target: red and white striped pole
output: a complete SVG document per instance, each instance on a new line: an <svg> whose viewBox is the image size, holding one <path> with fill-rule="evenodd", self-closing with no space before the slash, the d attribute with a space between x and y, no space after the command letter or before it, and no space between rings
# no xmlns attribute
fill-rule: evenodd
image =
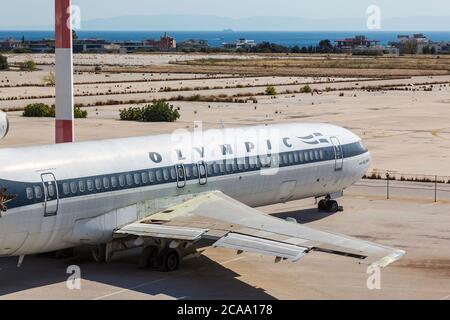
<svg viewBox="0 0 450 320"><path fill-rule="evenodd" d="M73 64L72 41L71 10L71 0L55 0L55 42L56 76L56 124L55 137L56 143L66 143L74 141L74 119L73 100Z"/></svg>

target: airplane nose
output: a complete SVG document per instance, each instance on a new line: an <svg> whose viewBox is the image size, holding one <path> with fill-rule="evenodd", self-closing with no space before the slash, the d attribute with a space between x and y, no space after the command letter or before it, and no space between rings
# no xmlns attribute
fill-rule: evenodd
<svg viewBox="0 0 450 320"><path fill-rule="evenodd" d="M372 156L370 152L368 152L368 169L370 168L373 162L373 160Z"/></svg>

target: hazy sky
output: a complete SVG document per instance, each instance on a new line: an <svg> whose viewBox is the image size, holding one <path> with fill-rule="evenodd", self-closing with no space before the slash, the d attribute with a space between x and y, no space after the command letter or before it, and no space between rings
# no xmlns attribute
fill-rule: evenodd
<svg viewBox="0 0 450 320"><path fill-rule="evenodd" d="M297 0L151 0L73 0L73 3L79 5L82 10L82 19L87 20L127 15L145 15L178 14L212 15L237 18L256 16L288 16L305 17L312 19L358 18L365 15L367 7L372 4L379 5L382 10L383 17L388 18L416 16L450 16L450 0L444 0L315 0L311 1ZM20 27L46 25L51 25L53 20L53 6L54 0L4 0L1 14L0 27Z"/></svg>

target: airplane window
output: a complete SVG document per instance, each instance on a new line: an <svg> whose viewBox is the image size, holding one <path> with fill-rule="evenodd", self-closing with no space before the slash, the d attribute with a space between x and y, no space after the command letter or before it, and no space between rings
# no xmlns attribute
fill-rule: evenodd
<svg viewBox="0 0 450 320"><path fill-rule="evenodd" d="M90 190L90 192L94 190L94 184L92 180L87 180L87 187L89 192Z"/></svg>
<svg viewBox="0 0 450 320"><path fill-rule="evenodd" d="M105 189L109 189L110 187L110 181L109 179L105 177L104 179L103 177L103 185Z"/></svg>
<svg viewBox="0 0 450 320"><path fill-rule="evenodd" d="M279 155L271 155L270 159L271 163L271 167L278 167L280 163L280 159Z"/></svg>
<svg viewBox="0 0 450 320"><path fill-rule="evenodd" d="M156 171L156 177L158 182L161 182L163 178L162 173L163 172L159 169L157 170Z"/></svg>
<svg viewBox="0 0 450 320"><path fill-rule="evenodd" d="M233 165L231 163L227 163L226 165L226 169L227 173L232 173L233 171Z"/></svg>
<svg viewBox="0 0 450 320"><path fill-rule="evenodd" d="M187 179L190 179L192 175L191 167L188 165L189 166L185 166L186 175Z"/></svg>
<svg viewBox="0 0 450 320"><path fill-rule="evenodd" d="M306 162L309 162L309 156L308 152L304 152L304 157Z"/></svg>
<svg viewBox="0 0 450 320"><path fill-rule="evenodd" d="M73 194L76 194L77 192L77 186L76 182L71 182L70 185L70 189Z"/></svg>
<svg viewBox="0 0 450 320"><path fill-rule="evenodd" d="M31 188L26 188L26 191L27 197L29 200L33 199L34 194L33 193L33 189Z"/></svg>
<svg viewBox="0 0 450 320"><path fill-rule="evenodd" d="M170 181L170 174L168 169L163 169L163 172L164 180L168 181L169 179Z"/></svg>
<svg viewBox="0 0 450 320"><path fill-rule="evenodd" d="M53 184L49 184L48 186L47 184L47 190L49 197L54 197L55 195L55 188Z"/></svg>
<svg viewBox="0 0 450 320"><path fill-rule="evenodd" d="M213 174L213 165L211 164L207 164L207 171L209 176L212 176Z"/></svg>
<svg viewBox="0 0 450 320"><path fill-rule="evenodd" d="M35 186L34 189L35 194L37 199L43 198L42 197L42 190L40 186Z"/></svg>
<svg viewBox="0 0 450 320"><path fill-rule="evenodd" d="M142 172L141 175L141 179L143 184L147 184L148 182L148 176L147 172Z"/></svg>
<svg viewBox="0 0 450 320"><path fill-rule="evenodd" d="M244 167L246 171L249 170L249 159L247 156L245 159Z"/></svg>
<svg viewBox="0 0 450 320"><path fill-rule="evenodd" d="M118 181L116 176L112 176L111 179L111 184L113 188L117 188L118 184Z"/></svg>
<svg viewBox="0 0 450 320"><path fill-rule="evenodd" d="M135 175L134 173L134 183L137 185L141 184L140 183L140 175L136 173Z"/></svg>
<svg viewBox="0 0 450 320"><path fill-rule="evenodd" d="M222 174L226 174L226 170L225 163L224 164L223 162L219 164L220 172Z"/></svg>
<svg viewBox="0 0 450 320"><path fill-rule="evenodd" d="M206 175L205 167L202 165L200 165L199 168L199 174L203 177L207 176Z"/></svg>
<svg viewBox="0 0 450 320"><path fill-rule="evenodd" d="M214 171L214 172L216 175L220 173L220 167L218 163L214 163L213 167Z"/></svg>
<svg viewBox="0 0 450 320"><path fill-rule="evenodd" d="M83 193L84 193L86 188L85 187L85 182L84 180L80 180L78 183L79 187L79 191Z"/></svg>
<svg viewBox="0 0 450 320"><path fill-rule="evenodd" d="M126 186L125 185L125 176L123 175L119 175L119 185L122 187Z"/></svg>
<svg viewBox="0 0 450 320"><path fill-rule="evenodd" d="M177 168L178 180L181 181L185 180L185 171L183 167L181 166Z"/></svg>
<svg viewBox="0 0 450 320"><path fill-rule="evenodd" d="M151 183L155 182L155 173L153 171L149 171L149 179Z"/></svg>
<svg viewBox="0 0 450 320"><path fill-rule="evenodd" d="M298 152L300 162L304 162L304 157L303 152Z"/></svg>
<svg viewBox="0 0 450 320"><path fill-rule="evenodd" d="M101 181L101 179L97 178L95 180L95 186L97 190L101 190L102 186Z"/></svg>
<svg viewBox="0 0 450 320"><path fill-rule="evenodd" d="M243 159L238 159L238 167L239 171L243 171L244 169L244 164L242 160Z"/></svg>
<svg viewBox="0 0 450 320"><path fill-rule="evenodd" d="M315 157L315 159L318 160L320 159L319 153L320 152L316 150L314 151Z"/></svg>
<svg viewBox="0 0 450 320"><path fill-rule="evenodd" d="M289 157L288 155L289 159L289 163L292 164L294 163L294 158L292 153L289 153Z"/></svg>
<svg viewBox="0 0 450 320"><path fill-rule="evenodd" d="M257 159L256 157L251 157L249 160L249 164L251 169L255 169L256 165Z"/></svg>
<svg viewBox="0 0 450 320"><path fill-rule="evenodd" d="M126 177L126 179L127 185L131 186L133 183L133 178L131 174L127 174Z"/></svg>
<svg viewBox="0 0 450 320"><path fill-rule="evenodd" d="M282 159L282 160L283 163L281 163L285 165L288 164L288 159L289 161L287 154L283 154Z"/></svg>
<svg viewBox="0 0 450 320"><path fill-rule="evenodd" d="M261 160L258 156L256 159L255 157L256 161L256 164L255 162L256 169L259 169L263 167L263 165Z"/></svg>
<svg viewBox="0 0 450 320"><path fill-rule="evenodd" d="M231 170L234 172L238 172L239 167L238 169L237 159L235 159L232 165L233 169Z"/></svg>
<svg viewBox="0 0 450 320"><path fill-rule="evenodd" d="M297 163L299 162L299 159L297 151L296 153L295 151L293 155L294 157L294 162Z"/></svg>
<svg viewBox="0 0 450 320"><path fill-rule="evenodd" d="M193 177L198 177L198 169L197 165L193 165L192 169L193 175Z"/></svg>
<svg viewBox="0 0 450 320"><path fill-rule="evenodd" d="M309 154L311 161L314 161L314 152L312 151L310 151Z"/></svg>
<svg viewBox="0 0 450 320"><path fill-rule="evenodd" d="M367 149L362 141L359 141L359 147L360 149L363 153L368 151L368 149Z"/></svg>
<svg viewBox="0 0 450 320"><path fill-rule="evenodd" d="M65 195L68 195L70 192L70 187L68 183L63 183L63 191Z"/></svg>
<svg viewBox="0 0 450 320"><path fill-rule="evenodd" d="M175 168L171 168L170 173L171 173L171 177L174 181L177 177L176 176L176 173Z"/></svg>
<svg viewBox="0 0 450 320"><path fill-rule="evenodd" d="M321 150L319 152L320 159L323 160L324 160L324 152L325 151Z"/></svg>

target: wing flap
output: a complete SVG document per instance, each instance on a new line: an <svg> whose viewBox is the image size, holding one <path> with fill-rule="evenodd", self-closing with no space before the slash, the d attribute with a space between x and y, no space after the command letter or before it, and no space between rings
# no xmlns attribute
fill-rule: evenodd
<svg viewBox="0 0 450 320"><path fill-rule="evenodd" d="M115 231L116 234L127 235L131 235L143 237L147 237L169 239L176 239L188 241L195 241L200 239L208 230L184 227L177 227L161 225L139 223L135 223L126 226L120 229Z"/></svg>
<svg viewBox="0 0 450 320"><path fill-rule="evenodd" d="M218 240L213 246L216 247L221 247L231 249L257 253L268 255L291 260L295 262L301 259L306 253L308 249L306 248L265 239L257 238L250 236L232 233L229 233L228 235Z"/></svg>

